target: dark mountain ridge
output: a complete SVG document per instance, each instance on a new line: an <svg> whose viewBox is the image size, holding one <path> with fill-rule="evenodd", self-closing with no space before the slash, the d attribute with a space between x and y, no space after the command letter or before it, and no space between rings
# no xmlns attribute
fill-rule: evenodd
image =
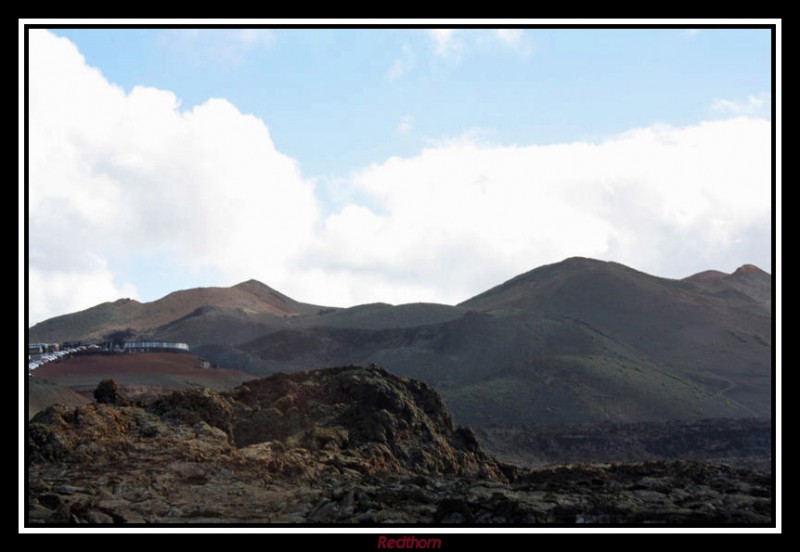
<svg viewBox="0 0 800 552"><path fill-rule="evenodd" d="M729 275L711 270L679 281L655 277L617 263L572 258L527 272L455 306L417 303L405 305L368 304L342 310L302 304L254 280L228 288L207 288L173 293L153 303L115 302L43 322L29 329L29 340L89 339L117 328L133 328L140 336L187 342L194 352L219 364L258 375L348 364L381 364L394 373L420 378L438 389L459 423L475 425L580 423L605 420L620 423L677 419L770 417L771 411L772 342L771 323L772 277L749 264Z"/></svg>

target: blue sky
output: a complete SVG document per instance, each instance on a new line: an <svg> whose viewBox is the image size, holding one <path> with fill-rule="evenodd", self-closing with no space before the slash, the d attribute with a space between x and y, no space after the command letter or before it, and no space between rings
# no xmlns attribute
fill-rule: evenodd
<svg viewBox="0 0 800 552"><path fill-rule="evenodd" d="M31 323L125 295L150 301L178 288L231 284L254 277L302 301L344 306L371 301L461 301L521 272L576 254L618 261L661 276L680 277L711 268L729 271L744 263L770 265L769 140L771 85L768 29L258 29L195 30L185 29L58 29L32 32L30 101L31 195ZM61 255L68 242L84 244L74 256ZM180 213L164 209L168 201L181 206Z"/></svg>
<svg viewBox="0 0 800 552"><path fill-rule="evenodd" d="M478 131L489 141L507 144L545 144L596 139L659 122L681 125L720 115L710 108L714 99L744 100L752 94L770 94L770 31L741 29L665 30L547 29L521 30L520 45L506 44L491 29L456 31L457 50L439 56L429 30L375 29L268 29L253 43L236 38L239 30L212 30L82 29L54 31L74 41L90 65L98 67L109 80L128 90L141 84L175 92L185 110L212 98L227 98L244 113L253 113L266 123L278 148L299 160L304 175L316 178L347 176L352 169L380 162L393 155L412 155L433 141ZM408 60L407 69L393 78L389 74L394 63ZM411 126L407 133L396 132L404 120Z"/></svg>

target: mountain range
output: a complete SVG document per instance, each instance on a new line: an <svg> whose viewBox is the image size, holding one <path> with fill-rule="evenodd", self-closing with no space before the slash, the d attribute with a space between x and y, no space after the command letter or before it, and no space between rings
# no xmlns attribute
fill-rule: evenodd
<svg viewBox="0 0 800 552"><path fill-rule="evenodd" d="M679 280L655 277L617 263L581 258L572 258L531 270L455 306L425 303L398 305L376 303L341 309L299 302L253 279L228 288L205 288L177 291L149 304L123 299L41 322L28 330L29 342L100 341L117 331L132 337L187 342L193 352L223 367L242 370L255 376L351 364L379 364L394 373L423 380L438 390L458 423L480 427L517 424L551 425L605 421L617 423L718 418L769 418L771 414L772 364L772 276L749 264L730 274L710 270Z"/></svg>

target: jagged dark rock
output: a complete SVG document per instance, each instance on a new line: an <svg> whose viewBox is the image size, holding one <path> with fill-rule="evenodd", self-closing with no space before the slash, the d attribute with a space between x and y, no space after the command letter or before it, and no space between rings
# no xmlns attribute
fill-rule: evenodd
<svg viewBox="0 0 800 552"><path fill-rule="evenodd" d="M100 382L93 392L93 395L96 401L101 404L118 404L121 400L121 396L119 392L119 386L115 380L111 379L107 379Z"/></svg>
<svg viewBox="0 0 800 552"><path fill-rule="evenodd" d="M380 368L351 366L274 376L249 382L226 394L204 389L177 392L144 405L95 403L80 407L52 406L30 420L28 435L29 481L28 520L30 524L109 523L383 523L500 524L670 522L700 524L771 522L771 478L757 471L684 462L654 462L630 465L572 466L529 471L499 462L484 451L470 428L456 428L438 393L422 382L393 375Z"/></svg>

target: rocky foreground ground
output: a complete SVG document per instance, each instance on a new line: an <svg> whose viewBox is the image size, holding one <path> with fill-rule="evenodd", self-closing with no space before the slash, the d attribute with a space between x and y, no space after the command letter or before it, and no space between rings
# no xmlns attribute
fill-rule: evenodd
<svg viewBox="0 0 800 552"><path fill-rule="evenodd" d="M42 412L29 422L27 457L29 461L27 522L31 525L84 523L145 524L185 523L332 524L625 524L655 523L687 525L772 524L771 476L758 470L683 461L565 466L525 470L496 460L482 449L470 429L455 427L438 394L422 382L395 376L375 366L338 368L272 376L250 382L224 394L207 389L177 392L148 403L133 403L117 395L111 386L98 395L99 402L79 407L54 406Z"/></svg>

